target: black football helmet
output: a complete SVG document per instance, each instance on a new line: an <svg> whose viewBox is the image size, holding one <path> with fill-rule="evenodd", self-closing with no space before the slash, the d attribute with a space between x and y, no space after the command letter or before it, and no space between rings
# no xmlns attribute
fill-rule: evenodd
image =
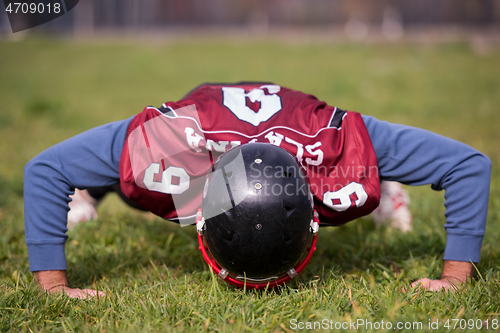
<svg viewBox="0 0 500 333"><path fill-rule="evenodd" d="M197 222L198 236L203 257L219 277L234 285L249 288L261 288L277 286L290 280L303 270L311 258L315 248L319 222L313 208L312 196L306 178L305 171L299 164L294 156L284 149L268 143L248 143L232 149L221 155L214 164L207 178L203 194L202 211L198 213Z"/></svg>

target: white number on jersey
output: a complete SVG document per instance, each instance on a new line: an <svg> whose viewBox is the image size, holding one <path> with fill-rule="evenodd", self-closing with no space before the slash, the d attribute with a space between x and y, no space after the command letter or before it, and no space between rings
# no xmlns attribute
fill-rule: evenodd
<svg viewBox="0 0 500 333"><path fill-rule="evenodd" d="M281 87L276 85L264 85L257 89L254 89L247 93L246 94L244 88L230 87L223 87L223 105L227 107L238 119L248 122L254 126L258 126L262 122L268 121L271 117L282 109L281 99L277 94L281 89ZM246 98L249 98L251 103L260 102L260 108L256 113L246 105ZM267 89L270 95L266 95L263 89Z"/></svg>
<svg viewBox="0 0 500 333"><path fill-rule="evenodd" d="M159 173L160 169L160 163L152 163L145 171L143 180L144 184L148 190L153 191L169 194L180 194L184 192L189 188L190 184L190 177L188 173L182 168L178 167L170 166L164 170L161 176L161 182L154 181L154 176Z"/></svg>
<svg viewBox="0 0 500 333"><path fill-rule="evenodd" d="M337 191L332 192L330 191L324 193L323 198L323 203L327 206L338 212L342 212L345 211L352 206L354 200L356 207L360 207L364 205L368 199L368 195L364 188L360 183L352 182ZM357 198L351 197L354 193Z"/></svg>

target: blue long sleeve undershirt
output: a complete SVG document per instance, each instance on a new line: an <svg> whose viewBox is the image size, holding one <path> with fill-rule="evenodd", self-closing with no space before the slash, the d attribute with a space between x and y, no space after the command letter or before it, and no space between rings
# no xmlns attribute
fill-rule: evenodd
<svg viewBox="0 0 500 333"><path fill-rule="evenodd" d="M485 229L489 196L491 162L485 155L466 145L448 138L420 129L381 121L369 116L363 116L376 153L381 180L391 180L410 185L419 185L430 184L434 190L445 189L445 194L447 243L444 255L444 260L469 261L478 262ZM74 193L74 188L85 188L111 185L119 182L119 161L131 118L97 127L78 135L48 149L31 160L26 166L24 172L25 231L31 271L66 269L65 249L69 195Z"/></svg>

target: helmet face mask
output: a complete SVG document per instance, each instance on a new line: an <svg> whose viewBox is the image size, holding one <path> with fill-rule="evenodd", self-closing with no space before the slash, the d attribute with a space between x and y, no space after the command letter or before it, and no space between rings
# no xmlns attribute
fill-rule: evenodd
<svg viewBox="0 0 500 333"><path fill-rule="evenodd" d="M298 274L294 267L305 268L304 257L310 259L315 248L311 243L313 234L317 233L317 222L313 222L313 214L312 199L305 173L293 155L282 148L270 144L260 143L249 143L232 149L224 154L215 162L211 172L207 177L203 198L202 214L198 219L200 247L208 264L213 268L220 277L231 283L240 281L247 287L273 286L284 283ZM304 255L309 248L309 256ZM207 247L210 254L206 253Z"/></svg>

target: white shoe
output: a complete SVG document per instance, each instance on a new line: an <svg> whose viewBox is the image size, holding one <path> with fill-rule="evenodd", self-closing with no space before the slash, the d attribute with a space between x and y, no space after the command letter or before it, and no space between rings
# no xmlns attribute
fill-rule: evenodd
<svg viewBox="0 0 500 333"><path fill-rule="evenodd" d="M412 216L408 206L410 199L407 193L403 188L401 184L397 182L387 181L381 181L381 194L380 205L372 212L373 218L377 226L379 227L384 224L390 225L393 228L398 229L404 232L412 231Z"/></svg>
<svg viewBox="0 0 500 333"><path fill-rule="evenodd" d="M96 209L98 204L98 200L94 199L88 192L87 190L83 190L75 189L74 195L69 195L72 200L69 204L70 209L67 216L68 224L68 229L71 229L79 223L97 219L98 215Z"/></svg>

